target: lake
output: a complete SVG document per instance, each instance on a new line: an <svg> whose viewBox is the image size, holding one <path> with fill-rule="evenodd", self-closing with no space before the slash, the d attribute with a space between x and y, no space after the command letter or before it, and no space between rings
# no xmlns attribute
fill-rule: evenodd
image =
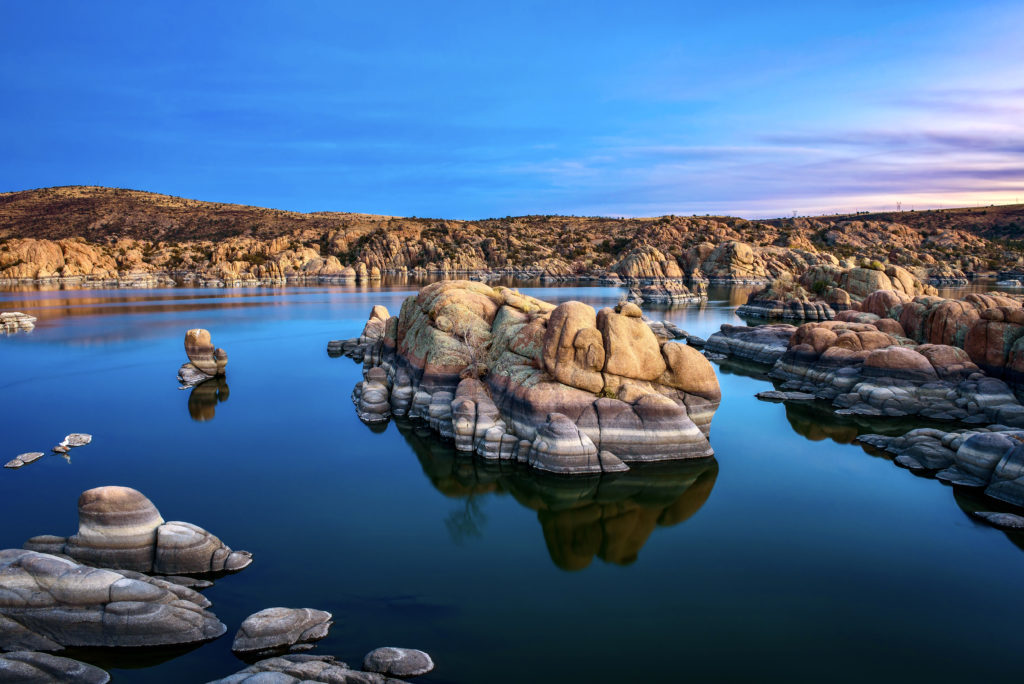
<svg viewBox="0 0 1024 684"><path fill-rule="evenodd" d="M117 682L203 682L245 667L230 651L232 636L245 616L269 606L312 607L333 612L336 625L315 650L358 666L367 650L388 644L426 650L438 667L421 682L655 682L783 679L797 681L1019 681L1024 656L1019 637L1024 605L1024 540L975 522L963 511L977 502L932 479L915 476L851 442L861 432L902 433L914 424L836 418L825 406L763 403L753 395L772 386L759 368L728 362L716 366L724 397L710 428L715 459L637 469L616 478L557 478L463 457L423 428L396 420L373 430L359 421L349 397L362 367L326 353L327 340L358 336L373 304L383 304L395 315L410 286L238 289L0 291L0 311L23 311L39 318L35 331L0 338L0 395L3 462L24 451L48 451L69 432L91 432L93 444L71 451L70 462L53 453L19 471L0 470L0 548L19 547L31 535L74 533L80 492L101 485L129 485L149 496L165 518L203 525L231 547L255 553L252 566L204 591L229 633L188 652L133 654L88 653L81 656L109 669ZM203 327L230 356L225 384L180 391L174 375L186 359L182 342L185 329ZM651 312L705 338L729 321L751 288L711 288L709 303ZM555 303L575 298L597 306L614 305L624 292L620 288L534 285L520 290Z"/></svg>

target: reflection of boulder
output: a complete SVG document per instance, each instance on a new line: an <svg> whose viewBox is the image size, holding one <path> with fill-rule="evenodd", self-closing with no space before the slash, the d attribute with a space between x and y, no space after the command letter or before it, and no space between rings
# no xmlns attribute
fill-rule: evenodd
<svg viewBox="0 0 1024 684"><path fill-rule="evenodd" d="M785 403L786 418L795 432L812 441L820 441L828 439L840 444L852 444L860 434L872 433L901 434L912 427L920 425L921 420L910 422L905 419L884 419L855 415L837 415L831 406L825 402L813 402Z"/></svg>
<svg viewBox="0 0 1024 684"><path fill-rule="evenodd" d="M627 472L568 478L551 475L514 464L474 460L431 438L429 432L418 433L410 423L400 422L396 425L417 454L425 473L436 488L446 496L470 500L480 495L509 493L522 505L536 511L552 559L561 569L574 570L586 568L595 556L607 562L625 564L635 561L640 550L656 527L677 525L690 517L706 502L717 476L718 464L713 458L637 465Z"/></svg>
<svg viewBox="0 0 1024 684"><path fill-rule="evenodd" d="M709 457L713 452L707 439L711 420L722 395L710 362L693 347L658 337L633 303L596 311L588 304L572 301L556 306L505 288L467 281L444 281L430 285L405 301L397 317L375 306L360 338L341 345L347 355L364 361L364 381L356 385L352 397L361 420L369 424L388 421L392 415L423 419L443 437L454 439L456 448L489 459L527 463L536 468L562 474L594 473L621 470L624 464Z"/></svg>
<svg viewBox="0 0 1024 684"><path fill-rule="evenodd" d="M221 376L217 376L194 386L188 400L188 407L189 413L193 420L202 422L212 420L215 415L216 405L227 400L229 396L229 388L225 378Z"/></svg>
<svg viewBox="0 0 1024 684"><path fill-rule="evenodd" d="M233 551L208 531L186 522L165 522L152 502L138 491L127 487L107 486L84 491L78 501L79 521L78 533L68 538L46 535L34 537L27 541L24 548L45 553L66 555L84 564L100 567L164 574L198 574L240 570L252 563L251 553L244 551Z"/></svg>

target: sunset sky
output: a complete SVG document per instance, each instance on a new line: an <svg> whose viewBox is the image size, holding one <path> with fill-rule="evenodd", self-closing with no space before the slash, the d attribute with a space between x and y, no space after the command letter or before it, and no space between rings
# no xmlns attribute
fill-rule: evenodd
<svg viewBox="0 0 1024 684"><path fill-rule="evenodd" d="M125 187L203 199L307 211L329 210L469 219L519 214L642 215L709 213L754 217L862 210L1012 203L1024 196L1024 2L623 2L390 2L180 2L157 8L140 2L4 2L0 24L0 64L4 75L0 117L0 191L73 184Z"/></svg>

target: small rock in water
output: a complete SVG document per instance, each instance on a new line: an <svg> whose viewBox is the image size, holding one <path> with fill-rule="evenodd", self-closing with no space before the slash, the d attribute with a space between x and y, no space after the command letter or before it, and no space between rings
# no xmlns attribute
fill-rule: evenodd
<svg viewBox="0 0 1024 684"><path fill-rule="evenodd" d="M332 613L308 608L298 609L277 607L265 609L249 616L243 622L236 635L231 649L237 653L269 653L280 650L311 648L311 642L317 641L326 637L332 624Z"/></svg>
<svg viewBox="0 0 1024 684"><path fill-rule="evenodd" d="M1024 516L1010 513L996 512L980 511L972 513L973 516L980 519L997 528L1015 530L1024 529Z"/></svg>
<svg viewBox="0 0 1024 684"><path fill-rule="evenodd" d="M382 647L372 651L365 656L363 663L363 669L368 672L374 672L394 676L415 676L425 674L433 670L434 663L428 654L420 650L392 647Z"/></svg>
<svg viewBox="0 0 1024 684"><path fill-rule="evenodd" d="M44 455L43 452L30 452L19 455L4 465L5 468L14 469L20 468L39 459Z"/></svg>
<svg viewBox="0 0 1024 684"><path fill-rule="evenodd" d="M78 447L87 445L91 443L93 437L89 434L83 433L73 433L66 436L59 446L72 447Z"/></svg>
<svg viewBox="0 0 1024 684"><path fill-rule="evenodd" d="M810 401L816 398L814 394L795 391L764 391L756 394L756 398L767 401Z"/></svg>
<svg viewBox="0 0 1024 684"><path fill-rule="evenodd" d="M53 453L67 454L70 450L70 446L60 445L56 446L52 448Z"/></svg>
<svg viewBox="0 0 1024 684"><path fill-rule="evenodd" d="M725 354L704 350L706 351L703 352L706 358L712 361L721 361L726 359L729 357Z"/></svg>

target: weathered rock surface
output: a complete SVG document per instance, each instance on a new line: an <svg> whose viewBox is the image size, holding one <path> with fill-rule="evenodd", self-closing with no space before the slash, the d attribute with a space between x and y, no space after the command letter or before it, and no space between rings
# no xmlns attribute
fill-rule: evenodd
<svg viewBox="0 0 1024 684"><path fill-rule="evenodd" d="M127 487L107 486L84 491L78 502L79 532L69 538L46 535L32 538L25 543L25 548L47 553L63 554L79 562L98 567L173 575L180 574L199 574L241 570L252 563L252 555L245 551L233 551L208 531L186 522L165 522L151 501L138 491Z"/></svg>
<svg viewBox="0 0 1024 684"><path fill-rule="evenodd" d="M110 680L110 675L102 669L79 661L50 654L31 651L15 651L8 653L0 653L0 680L9 684L107 684Z"/></svg>
<svg viewBox="0 0 1024 684"><path fill-rule="evenodd" d="M34 329L37 318L20 312L0 312L0 331L9 334L23 331L28 332Z"/></svg>
<svg viewBox="0 0 1024 684"><path fill-rule="evenodd" d="M656 335L635 304L625 303L598 311L578 301L554 306L511 290L465 281L446 281L427 286L403 304L400 316L385 318L387 310L374 310L362 336L344 345L347 354L364 362L364 379L352 393L360 417L368 423L384 421L391 415L422 419L443 436L455 440L457 448L488 458L533 462L537 467L564 474L619 470L632 461L706 457L712 453L706 435L721 394L713 368L697 350Z"/></svg>
<svg viewBox="0 0 1024 684"><path fill-rule="evenodd" d="M748 296L747 303L737 309L736 314L742 318L783 319L814 321L834 319L835 311L826 301L817 299L790 277L774 280L770 286L752 293Z"/></svg>
<svg viewBox="0 0 1024 684"><path fill-rule="evenodd" d="M681 304L698 303L707 300L706 286L700 281L693 283L692 289L677 280L662 280L630 288L629 301L638 304L648 303L671 304Z"/></svg>
<svg viewBox="0 0 1024 684"><path fill-rule="evenodd" d="M43 456L44 452L31 452L22 454L7 462L3 467L10 469L18 469L37 460Z"/></svg>
<svg viewBox="0 0 1024 684"><path fill-rule="evenodd" d="M221 636L227 628L202 606L185 598L196 593L181 586L172 592L168 583L156 581L140 574L130 577L112 570L87 567L68 558L28 550L8 549L0 553L0 648L11 650L32 650L53 651L68 647L127 647L177 645L205 641Z"/></svg>
<svg viewBox="0 0 1024 684"><path fill-rule="evenodd" d="M928 428L912 430L903 436L862 435L858 441L894 454L897 464L912 470L934 473L938 479L957 485L981 488L987 496L1024 508L1024 430L1012 429L1005 426L994 425L986 428L946 432Z"/></svg>
<svg viewBox="0 0 1024 684"><path fill-rule="evenodd" d="M401 677L408 677L426 674L434 669L434 663L428 654L420 650L394 647L380 647L366 654L363 661L363 669L368 672L374 672Z"/></svg>
<svg viewBox="0 0 1024 684"><path fill-rule="evenodd" d="M796 327L788 324L763 325L754 327L736 326L725 324L720 330L709 337L705 346L706 351L735 357L764 364L774 364L786 351Z"/></svg>
<svg viewBox="0 0 1024 684"><path fill-rule="evenodd" d="M227 677L210 682L209 684L297 684L311 682L326 684L401 684L401 681L378 674L351 669L348 665L329 656L293 654L263 660Z"/></svg>
<svg viewBox="0 0 1024 684"><path fill-rule="evenodd" d="M268 654L275 652L312 648L313 642L325 638L332 624L332 614L327 612L308 608L298 609L276 607L262 610L246 618L240 627L234 639L232 650L238 653Z"/></svg>
<svg viewBox="0 0 1024 684"><path fill-rule="evenodd" d="M213 377L225 375L225 371L228 360L226 351L221 348L214 348L209 331L204 329L191 329L186 332L184 341L185 351L190 361L179 368L178 379L183 386L192 386L206 381Z"/></svg>

